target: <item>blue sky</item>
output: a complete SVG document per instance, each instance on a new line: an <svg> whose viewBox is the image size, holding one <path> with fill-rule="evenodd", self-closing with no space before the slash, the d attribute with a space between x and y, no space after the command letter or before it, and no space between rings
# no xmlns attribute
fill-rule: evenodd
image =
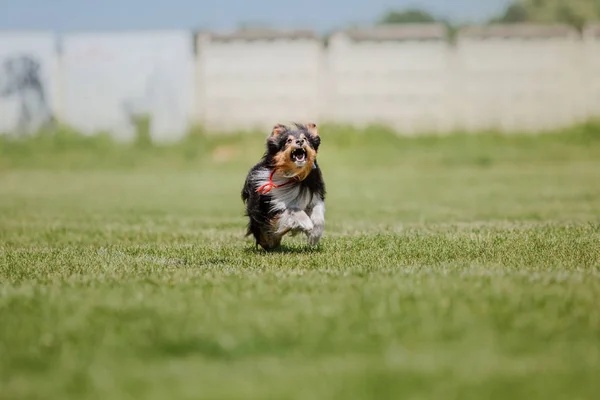
<svg viewBox="0 0 600 400"><path fill-rule="evenodd" d="M202 28L218 30L234 29L240 23L266 23L273 27L307 28L324 31L352 24L369 24L388 9L399 9L415 6L425 9L437 15L460 21L477 21L499 12L511 0L299 0L146 0L0 0L0 29L47 29L61 31L84 30Z"/></svg>

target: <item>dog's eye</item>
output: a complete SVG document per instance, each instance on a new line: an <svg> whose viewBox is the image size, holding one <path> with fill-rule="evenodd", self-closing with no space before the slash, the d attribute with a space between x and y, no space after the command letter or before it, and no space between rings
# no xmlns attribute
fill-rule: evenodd
<svg viewBox="0 0 600 400"><path fill-rule="evenodd" d="M290 138L288 138L287 141L287 143L292 143L292 139Z"/></svg>

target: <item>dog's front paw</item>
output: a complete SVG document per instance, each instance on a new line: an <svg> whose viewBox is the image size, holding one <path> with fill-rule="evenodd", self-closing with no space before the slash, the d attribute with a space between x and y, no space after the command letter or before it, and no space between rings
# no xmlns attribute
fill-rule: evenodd
<svg viewBox="0 0 600 400"><path fill-rule="evenodd" d="M322 224L315 224L313 228L308 234L308 244L311 246L315 246L319 243L323 233L324 228Z"/></svg>
<svg viewBox="0 0 600 400"><path fill-rule="evenodd" d="M319 242L322 236L324 230L325 218L325 206L323 200L319 200L316 204L312 210L310 210L310 218L313 224L313 228L307 233L308 241L309 246L316 246Z"/></svg>
<svg viewBox="0 0 600 400"><path fill-rule="evenodd" d="M287 210L279 217L279 225L277 233L282 234L289 232L295 233L302 232L308 233L313 230L314 225L313 222L304 211L296 210Z"/></svg>
<svg viewBox="0 0 600 400"><path fill-rule="evenodd" d="M301 211L295 213L295 217L297 222L300 229L301 230L305 232L310 232L314 229L314 225L313 222L308 216L305 212Z"/></svg>

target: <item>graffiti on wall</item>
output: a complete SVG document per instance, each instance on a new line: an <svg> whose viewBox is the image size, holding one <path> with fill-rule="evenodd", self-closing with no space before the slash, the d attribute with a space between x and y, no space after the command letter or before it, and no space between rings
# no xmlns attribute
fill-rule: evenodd
<svg viewBox="0 0 600 400"><path fill-rule="evenodd" d="M32 132L45 126L52 121L52 113L48 103L46 90L41 74L41 64L35 57L28 55L14 55L0 59L0 101L7 101L16 105L16 117L11 125L14 130L20 132Z"/></svg>

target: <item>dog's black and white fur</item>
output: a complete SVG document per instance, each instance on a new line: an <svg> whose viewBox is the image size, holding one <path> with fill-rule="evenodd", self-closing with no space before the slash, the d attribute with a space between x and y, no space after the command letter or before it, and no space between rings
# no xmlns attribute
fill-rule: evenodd
<svg viewBox="0 0 600 400"><path fill-rule="evenodd" d="M321 141L316 125L312 124L296 124L291 127L276 124L266 143L266 151L262 158L248 173L241 195L246 207L246 215L249 219L247 236L253 235L257 245L268 251L278 248L284 235L288 233L295 235L303 232L307 237L309 245L314 246L318 244L324 231L325 215L325 186L321 171L315 160Z"/></svg>

